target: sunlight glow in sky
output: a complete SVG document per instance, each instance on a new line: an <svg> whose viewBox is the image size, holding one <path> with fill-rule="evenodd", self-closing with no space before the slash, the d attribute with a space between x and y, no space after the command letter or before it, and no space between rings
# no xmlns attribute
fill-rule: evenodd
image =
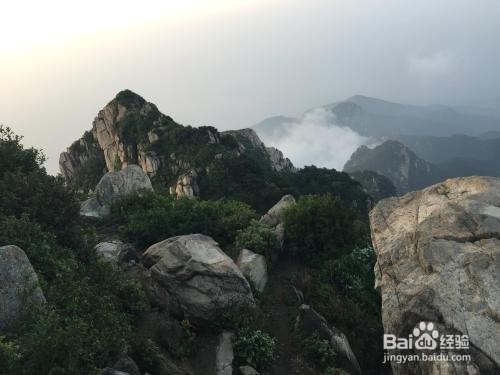
<svg viewBox="0 0 500 375"><path fill-rule="evenodd" d="M0 9L0 55L10 54L49 43L63 41L73 38L115 29L129 27L167 19L174 21L180 21L185 17L194 17L208 15L223 11L232 10L250 3L255 3L261 1L237 0L88 0L83 1L53 0L19 0L17 1L1 1Z"/></svg>

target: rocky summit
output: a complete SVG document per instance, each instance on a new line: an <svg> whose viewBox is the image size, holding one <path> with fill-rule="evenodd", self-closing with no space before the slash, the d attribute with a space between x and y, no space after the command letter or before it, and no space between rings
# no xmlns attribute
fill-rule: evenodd
<svg viewBox="0 0 500 375"><path fill-rule="evenodd" d="M121 92L98 113L92 124L92 128L60 155L59 164L61 174L70 185L85 191L93 188L104 172L118 171L132 164L139 165L148 176L177 196L197 196L201 193L200 186L210 173L217 170L216 165L230 161L243 155L253 155L262 163L275 171L294 170L292 163L277 149L265 146L252 128L220 133L214 127L206 126L195 128L178 124L172 118L161 113L156 106L128 89Z"/></svg>
<svg viewBox="0 0 500 375"><path fill-rule="evenodd" d="M370 215L373 245L377 256L377 262L375 267L376 285L382 296L382 316L385 333L407 338L419 326L419 322L432 322L434 328L441 336L452 335L467 336L470 341L469 350L452 348L439 350L449 354L470 354L471 362L449 362L443 361L391 363L394 374L500 374L500 279L500 179L489 177L469 177L448 180L420 191L410 193L402 197L383 200L374 208ZM401 349L394 352L401 354L415 351Z"/></svg>

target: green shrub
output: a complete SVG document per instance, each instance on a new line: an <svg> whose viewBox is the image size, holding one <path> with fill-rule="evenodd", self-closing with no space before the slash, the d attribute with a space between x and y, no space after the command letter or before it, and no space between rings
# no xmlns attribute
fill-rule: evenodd
<svg viewBox="0 0 500 375"><path fill-rule="evenodd" d="M34 148L26 149L20 143L22 138L16 135L8 128L0 126L0 215L20 217L25 214L30 221L38 223L43 230L53 233L59 243L70 246L77 246L82 240L80 231L79 204L73 192L66 188L62 179L48 175L42 165L45 159L44 155Z"/></svg>
<svg viewBox="0 0 500 375"><path fill-rule="evenodd" d="M295 255L304 260L310 265L319 264L328 259L335 259L347 253L354 247L366 245L369 240L369 230L367 220L360 215L356 210L337 197L330 194L320 196L305 196L300 198L296 204L288 208L284 213L284 223L287 236L288 249Z"/></svg>
<svg viewBox="0 0 500 375"><path fill-rule="evenodd" d="M118 218L125 223L123 230L126 237L144 247L173 236L197 233L201 233L213 237L221 246L225 246L233 242L239 230L247 227L257 215L249 206L243 203L229 200L206 201L190 198L175 199L165 195L151 193L140 196L135 195L127 198L114 206L113 211Z"/></svg>
<svg viewBox="0 0 500 375"><path fill-rule="evenodd" d="M19 352L19 347L15 342L9 341L5 336L0 336L0 375L8 375L15 374L19 369L21 356Z"/></svg>
<svg viewBox="0 0 500 375"><path fill-rule="evenodd" d="M374 276L373 269L376 260L374 250L370 247L359 249L354 249L351 253L334 260L326 262L321 269L321 278L326 282L332 282L350 299L358 305L374 310L378 309L378 294L374 288Z"/></svg>
<svg viewBox="0 0 500 375"><path fill-rule="evenodd" d="M252 251L266 256L267 259L272 260L275 258L280 249L280 245L275 233L269 226L256 220L252 220L250 224L247 228L237 231L237 235L235 241L235 245L241 249L245 248Z"/></svg>
<svg viewBox="0 0 500 375"><path fill-rule="evenodd" d="M336 360L336 354L330 344L328 340L320 338L318 334L314 334L303 338L300 342L300 347L301 351L306 359L313 365L318 367L321 369L326 369L326 368L334 365Z"/></svg>
<svg viewBox="0 0 500 375"><path fill-rule="evenodd" d="M239 332L238 336L234 345L235 358L241 363L246 363L258 369L262 369L268 366L274 360L275 339L260 330L256 330L252 331L246 329Z"/></svg>

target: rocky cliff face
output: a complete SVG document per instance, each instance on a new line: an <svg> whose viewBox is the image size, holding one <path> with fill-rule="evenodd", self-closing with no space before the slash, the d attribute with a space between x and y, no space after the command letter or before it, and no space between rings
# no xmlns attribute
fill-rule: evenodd
<svg viewBox="0 0 500 375"><path fill-rule="evenodd" d="M443 179L443 173L434 165L424 160L419 158L408 148L399 142L395 141L387 141L372 149L362 146L354 152L349 161L344 165L344 171L350 173L360 171L374 171L390 179L396 188L398 193L401 194L428 186Z"/></svg>
<svg viewBox="0 0 500 375"><path fill-rule="evenodd" d="M258 152L275 171L293 169L291 162L277 149L265 147L253 130L245 129L231 132L219 133L214 127L203 127L195 128L182 126L160 112L156 106L129 90L121 92L99 112L92 124L92 129L61 154L59 163L61 173L68 183L83 190L90 190L99 180L105 172L118 171L131 164L137 164L156 182L162 184L173 194L180 196L194 196L199 194L199 179L208 172L211 162L223 159L236 158L245 153Z"/></svg>
<svg viewBox="0 0 500 375"><path fill-rule="evenodd" d="M432 323L430 333L437 347L431 352L439 353L471 355L471 362L439 361L392 363L394 374L500 374L500 286L500 179L487 177L470 177L453 179L398 198L391 198L379 202L370 215L373 245L377 255L376 274L376 286L382 294L382 316L385 333L408 339L410 333L416 338L423 333L418 323L424 322L424 331ZM470 349L457 348L454 337L467 335ZM389 352L393 354L419 354L417 349L400 349ZM448 334L452 336L452 347L446 347Z"/></svg>

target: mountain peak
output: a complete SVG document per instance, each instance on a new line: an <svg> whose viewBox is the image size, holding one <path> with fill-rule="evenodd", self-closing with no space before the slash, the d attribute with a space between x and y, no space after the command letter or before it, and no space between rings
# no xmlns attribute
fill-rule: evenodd
<svg viewBox="0 0 500 375"><path fill-rule="evenodd" d="M121 91L117 94L113 100L126 107L136 107L144 105L147 101L142 97L134 92L128 89L126 89Z"/></svg>

